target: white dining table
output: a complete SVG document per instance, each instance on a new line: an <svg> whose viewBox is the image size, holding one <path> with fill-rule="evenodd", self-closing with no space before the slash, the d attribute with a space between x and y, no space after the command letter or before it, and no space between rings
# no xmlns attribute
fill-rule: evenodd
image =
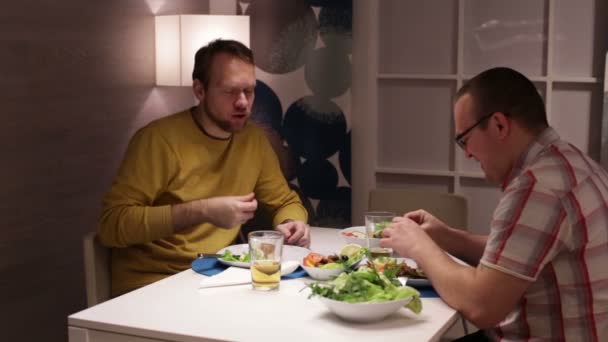
<svg viewBox="0 0 608 342"><path fill-rule="evenodd" d="M423 309L419 316L404 308L380 321L372 323L355 323L344 321L333 314L317 299L308 297L308 292L303 290L310 278L282 280L279 289L275 291L263 292L253 290L250 284L212 288L199 289L199 285L204 276L189 269L139 289L68 316L68 333L70 342L88 342L111 341L115 342L174 341L186 342L203 341L290 341L366 341L436 341L459 320L460 315L439 298L422 298ZM324 254L336 253L345 243L337 229L312 227L311 250Z"/></svg>

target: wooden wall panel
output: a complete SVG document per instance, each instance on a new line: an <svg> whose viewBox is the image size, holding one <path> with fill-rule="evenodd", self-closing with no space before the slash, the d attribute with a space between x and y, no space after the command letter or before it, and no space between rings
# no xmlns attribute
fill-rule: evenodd
<svg viewBox="0 0 608 342"><path fill-rule="evenodd" d="M102 195L107 189L121 159L128 140L136 129L153 119L187 107L194 102L189 88L154 87L154 22L151 7L157 9L159 14L208 13L208 0L114 0L98 1L64 0L23 0L2 3L0 14L0 143L2 147L0 173L2 185L0 193L0 339L4 341L67 341L67 316L86 307L81 243L83 234L95 229Z"/></svg>

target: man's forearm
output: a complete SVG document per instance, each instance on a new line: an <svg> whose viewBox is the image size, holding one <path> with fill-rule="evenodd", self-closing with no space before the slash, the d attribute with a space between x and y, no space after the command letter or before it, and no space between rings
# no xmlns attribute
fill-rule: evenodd
<svg viewBox="0 0 608 342"><path fill-rule="evenodd" d="M429 233L437 245L447 252L471 265L477 265L482 256L487 240L487 235L479 235L470 233L464 230L449 228L450 229Z"/></svg>
<svg viewBox="0 0 608 342"><path fill-rule="evenodd" d="M451 258L435 244L427 243L418 247L411 256L424 271L443 300L451 307L461 312L464 317L481 329L492 328L505 318L518 304L532 282L484 265L472 267L459 264Z"/></svg>
<svg viewBox="0 0 608 342"><path fill-rule="evenodd" d="M173 233L171 222L171 207L166 205L159 206L111 205L113 203L105 203L100 220L98 230L98 236L102 244L107 247L120 248L136 244L144 244L167 236Z"/></svg>
<svg viewBox="0 0 608 342"><path fill-rule="evenodd" d="M205 214L204 215L205 209L205 200L193 200L195 201L186 202L178 204L172 205L171 208L172 221L174 232L178 232L190 227L194 226L206 221Z"/></svg>
<svg viewBox="0 0 608 342"><path fill-rule="evenodd" d="M476 268L459 264L447 256L444 251L434 248L424 249L422 254L417 255L416 259L418 266L422 268L433 284L434 288L438 291L442 299L451 307L459 311L464 315L466 319L472 321L473 318L478 316L477 311L482 309L488 301L481 300L483 297L476 274Z"/></svg>

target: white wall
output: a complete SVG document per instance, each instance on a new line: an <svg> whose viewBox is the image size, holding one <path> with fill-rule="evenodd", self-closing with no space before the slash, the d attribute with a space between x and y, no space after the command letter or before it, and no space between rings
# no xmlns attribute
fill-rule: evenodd
<svg viewBox="0 0 608 342"><path fill-rule="evenodd" d="M82 238L86 232L95 230L102 196L107 189L122 157L127 142L136 128L156 117L184 107L193 102L190 88L154 88L154 27L153 12L168 14L185 13L207 13L208 1L192 0L127 0L86 1L74 0L52 1L21 0L4 2L0 14L0 100L1 106L0 145L3 149L0 165L0 177L4 185L0 194L0 320L2 341L67 341L67 316L86 307L82 255Z"/></svg>

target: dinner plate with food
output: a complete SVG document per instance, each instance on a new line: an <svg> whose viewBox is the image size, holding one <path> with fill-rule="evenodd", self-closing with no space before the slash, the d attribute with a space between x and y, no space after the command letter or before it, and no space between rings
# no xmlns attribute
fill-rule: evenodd
<svg viewBox="0 0 608 342"><path fill-rule="evenodd" d="M373 267L378 271L383 271L387 269L393 274L394 272L394 277L402 279L406 279L406 285L414 287L426 287L431 286L431 284L425 273L417 265L413 260L402 258L380 257L372 259L372 261L368 261L368 267Z"/></svg>
<svg viewBox="0 0 608 342"><path fill-rule="evenodd" d="M347 244L356 244L362 246L367 246L367 240L365 230L365 226L355 226L340 230L339 232L341 236ZM370 248L378 247L381 239L381 234L376 237L370 238Z"/></svg>
<svg viewBox="0 0 608 342"><path fill-rule="evenodd" d="M217 252L218 256L218 261L228 266L232 266L244 268L250 268L250 263L249 244L239 244L237 245L232 245L221 249ZM299 263L303 258L311 252L309 249L301 247L289 245L283 245L282 261L294 261Z"/></svg>

